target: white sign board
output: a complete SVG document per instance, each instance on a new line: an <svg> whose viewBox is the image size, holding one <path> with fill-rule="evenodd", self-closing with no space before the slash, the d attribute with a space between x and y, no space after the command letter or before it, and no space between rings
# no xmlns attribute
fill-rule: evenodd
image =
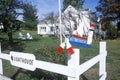
<svg viewBox="0 0 120 80"><path fill-rule="evenodd" d="M36 59L35 61L35 56L33 54L23 53L19 52L15 52L11 51L10 54L10 61L13 66L15 66L25 69L33 71L36 69L36 64L35 63Z"/></svg>
<svg viewBox="0 0 120 80"><path fill-rule="evenodd" d="M13 80L9 78L0 74L0 80Z"/></svg>

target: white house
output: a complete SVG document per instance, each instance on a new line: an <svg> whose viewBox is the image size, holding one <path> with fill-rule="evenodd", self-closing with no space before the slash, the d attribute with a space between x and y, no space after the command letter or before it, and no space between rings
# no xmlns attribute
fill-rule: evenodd
<svg viewBox="0 0 120 80"><path fill-rule="evenodd" d="M42 35L55 35L57 33L58 25L57 24L53 24L49 23L48 24L44 23L43 25L43 23L39 23L37 26L37 34Z"/></svg>
<svg viewBox="0 0 120 80"><path fill-rule="evenodd" d="M88 33L88 31L90 27L90 21L91 23L90 18L90 16L89 16L91 13L92 12L88 9L82 9L78 10L73 7L70 5L69 5L62 14L61 21L62 21L61 28L61 29L60 28L58 19L59 21L59 19L58 17L52 25L49 20L48 22L47 20L39 23L37 26L37 34L44 35L52 35L59 34L60 32L59 30L61 30L61 32L61 33L66 35L71 33L74 29L74 24L78 25L77 26L78 29L79 27L79 32L81 36L83 35L87 35ZM80 25L83 24L83 26ZM85 32L82 32L83 31Z"/></svg>

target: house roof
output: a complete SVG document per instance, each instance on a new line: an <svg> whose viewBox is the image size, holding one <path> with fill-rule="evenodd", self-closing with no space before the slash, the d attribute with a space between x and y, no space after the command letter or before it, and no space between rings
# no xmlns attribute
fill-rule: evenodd
<svg viewBox="0 0 120 80"><path fill-rule="evenodd" d="M38 24L53 24L57 22L58 16L56 16L52 18L47 19L49 18L46 18L40 21Z"/></svg>
<svg viewBox="0 0 120 80"><path fill-rule="evenodd" d="M63 11L65 12L62 12L62 19L64 19L64 17L70 17L70 15L69 13L73 13L72 14L71 16L78 17L78 14L81 14L79 13L83 14L87 14L91 13L90 9L89 8L87 9L80 9L78 10L74 7L70 5ZM59 23L59 18L60 17L56 16L54 18L54 22L53 20L49 18L50 19L46 18L45 19L40 21L38 24L50 24ZM94 16L96 15L92 15L92 17ZM76 15L77 16L75 16L75 15ZM53 22L52 23L52 21L53 21Z"/></svg>

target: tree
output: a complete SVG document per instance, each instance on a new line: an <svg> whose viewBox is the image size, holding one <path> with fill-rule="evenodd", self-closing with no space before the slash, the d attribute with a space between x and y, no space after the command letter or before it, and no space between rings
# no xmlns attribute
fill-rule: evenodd
<svg viewBox="0 0 120 80"><path fill-rule="evenodd" d="M9 42L13 42L12 34L14 30L15 31L19 28L15 25L18 23L17 17L22 14L20 13L16 10L21 9L22 5L21 7L22 4L21 1L17 0L1 0L0 3L0 13L1 11L0 16L0 23L2 23L4 27L3 32L7 33L8 34Z"/></svg>
<svg viewBox="0 0 120 80"><path fill-rule="evenodd" d="M23 9L23 19L25 23L24 23L26 28L31 29L32 30L36 28L38 22L37 18L39 17L37 15L36 17L37 11L36 7L29 3L25 3Z"/></svg>
<svg viewBox="0 0 120 80"><path fill-rule="evenodd" d="M117 22L117 25L120 21L120 13L119 15L120 11L120 7L119 3L120 5L120 0L99 0L99 4L96 8L97 11L101 13L100 17L103 18L101 20L102 28L103 30L107 30L109 33L110 35L110 31L112 35L113 31L114 33L115 34L110 36L112 37L111 38L115 35L117 35L119 34L119 26L117 26L117 33L115 28L113 29L108 27L110 27L110 21L114 21Z"/></svg>
<svg viewBox="0 0 120 80"><path fill-rule="evenodd" d="M64 0L63 3L63 10L64 10L70 5L78 9L81 8L82 8L82 6L84 2L84 0Z"/></svg>
<svg viewBox="0 0 120 80"><path fill-rule="evenodd" d="M117 37L120 37L120 20L117 24Z"/></svg>
<svg viewBox="0 0 120 80"><path fill-rule="evenodd" d="M107 28L107 38L111 39L115 39L117 36L117 30L114 25L113 26L110 22L107 26L106 24Z"/></svg>
<svg viewBox="0 0 120 80"><path fill-rule="evenodd" d="M105 30L106 28L104 25L108 24L110 21L119 21L120 19L120 13L119 15L120 11L120 0L99 0L99 4L96 8L97 11L101 13L100 16L102 18L101 21L103 26L101 27L104 27Z"/></svg>

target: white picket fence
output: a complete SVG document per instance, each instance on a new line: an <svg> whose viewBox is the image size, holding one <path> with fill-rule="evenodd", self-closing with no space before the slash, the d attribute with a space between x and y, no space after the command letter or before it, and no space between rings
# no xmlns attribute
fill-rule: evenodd
<svg viewBox="0 0 120 80"><path fill-rule="evenodd" d="M11 51L13 52L10 52L10 54L6 54L1 52L1 46L0 49L0 74L4 75L3 74L3 70L2 59L4 59L10 61L12 65L19 67L26 69L27 69L27 67L29 67L33 68L31 69L28 68L28 70L32 70L33 71L37 68L49 71L60 74L64 75L68 77L68 80L77 80L81 79L78 77L85 72L97 63L99 62L99 73L100 79L98 80L106 80L106 74L107 76L106 67L106 58L107 54L106 47L106 42L100 42L100 47L99 54L91 59L85 62L80 65L80 51L79 49L75 49L74 48L75 52L74 54L70 56L68 54L68 65L62 65L48 62L37 60L35 60L35 58L32 59L32 55L34 58L34 55L32 54L31 56L31 53L29 58L29 53L24 54L26 53L15 52ZM18 56L16 55L12 54L14 53L18 54ZM15 58L17 56L17 57L21 57L21 58L17 59L19 58ZM15 62L15 60L17 61L19 62ZM24 68L24 66L28 66L26 67ZM20 65L25 65L23 66ZM31 59L31 63L30 61ZM19 55L20 54L22 55ZM23 56L23 59L22 57ZM28 57L25 57L26 56ZM30 59L27 59L28 58Z"/></svg>

